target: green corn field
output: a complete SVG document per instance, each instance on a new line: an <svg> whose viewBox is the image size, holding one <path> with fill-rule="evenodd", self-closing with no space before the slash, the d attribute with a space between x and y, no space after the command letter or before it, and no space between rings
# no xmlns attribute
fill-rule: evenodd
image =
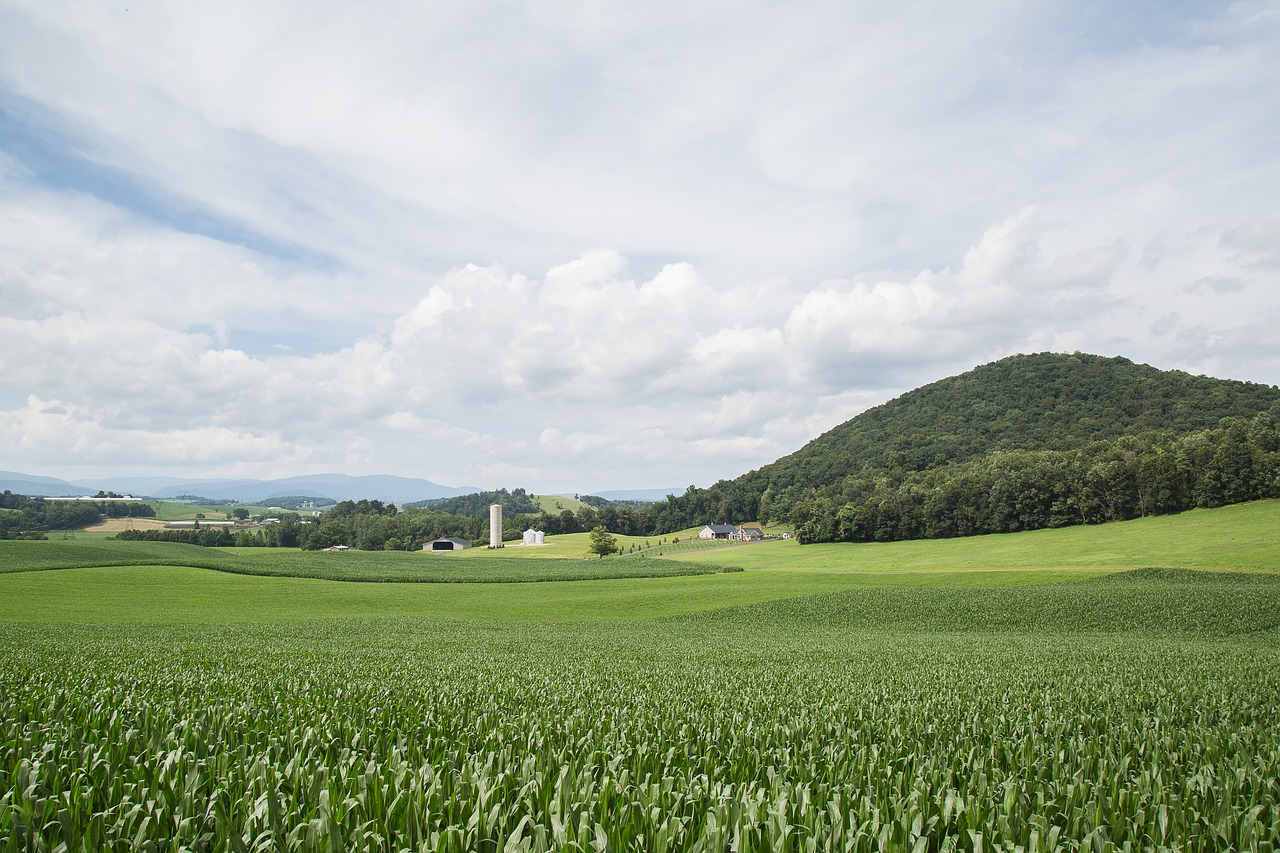
<svg viewBox="0 0 1280 853"><path fill-rule="evenodd" d="M651 620L567 622L345 616L259 624L38 623L0 625L0 850L597 851L1275 850L1280 844L1280 575L1142 571L1064 582L1010 586L877 586Z"/></svg>

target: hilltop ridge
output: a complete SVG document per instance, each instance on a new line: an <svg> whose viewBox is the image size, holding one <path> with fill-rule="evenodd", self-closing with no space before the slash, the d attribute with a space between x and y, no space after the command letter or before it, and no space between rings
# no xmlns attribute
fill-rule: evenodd
<svg viewBox="0 0 1280 853"><path fill-rule="evenodd" d="M672 523L708 519L788 520L809 532L812 541L916 538L1086 523L1280 494L1272 457L1276 421L1280 423L1280 388L1164 370L1123 358L1084 354L1037 353L1008 357L910 391L831 429L793 453L735 479L688 492L668 508ZM1211 463L1224 442L1254 457L1249 470L1222 471L1215 495L1182 480ZM952 500L947 523L902 520L929 499L934 516L941 514L936 501ZM1183 467L1168 471L1164 484L1155 487L1152 466L1160 453L1177 450ZM1117 459L1132 468L1127 483L1118 471L1090 472ZM990 509L992 490L1005 492L1000 509ZM1029 476L1028 465L1054 469ZM1214 433L1232 425L1230 441ZM1009 511L1003 504L1036 504ZM1114 482L1091 485L1090 476ZM963 495L953 487L965 478ZM1175 446L1180 438L1197 446Z"/></svg>
<svg viewBox="0 0 1280 853"><path fill-rule="evenodd" d="M997 450L1067 450L1092 442L1150 431L1186 432L1217 427L1223 417L1251 418L1263 412L1280 413L1280 389L1273 386L1193 375L1177 370L1166 371L1122 357L1045 353L1012 356L974 368L968 372L927 384L871 409L821 435L797 451L759 470L775 485L801 482L813 486L827 485L866 466L888 470L919 471L969 459Z"/></svg>

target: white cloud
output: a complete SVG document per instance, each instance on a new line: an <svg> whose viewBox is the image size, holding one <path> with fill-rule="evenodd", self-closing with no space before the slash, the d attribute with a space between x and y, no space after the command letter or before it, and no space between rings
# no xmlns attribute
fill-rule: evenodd
<svg viewBox="0 0 1280 853"><path fill-rule="evenodd" d="M0 407L6 445L0 467L59 469L119 463L264 475L333 469L416 474L442 482L581 490L712 481L770 461L885 396L1014 351L1091 349L1199 372L1276 382L1280 239L1271 188L1280 183L1274 125L1280 112L1280 30L1267 3L1183 9L921 2L893 8L841 3L607 6L550 0L524 4L219 4L50 5L16 0L0 8L0 105L9 131L0 154Z"/></svg>
<svg viewBox="0 0 1280 853"><path fill-rule="evenodd" d="M0 411L0 436L29 464L61 468L71 456L77 463L100 467L137 465L139 459L146 459L148 466L170 467L178 471L260 469L265 466L306 464L309 449L291 445L276 435L251 433L241 427L233 428L209 425L191 425L170 429L150 429L133 426L108 425L87 406L31 397L24 408L12 411Z"/></svg>
<svg viewBox="0 0 1280 853"><path fill-rule="evenodd" d="M20 391L28 381L74 406L31 405L5 423L11 447L33 461L63 447L86 464L153 442L157 464L297 463L416 473L443 481L476 482L480 471L523 471L533 488L554 488L566 470L591 470L595 476L679 478L697 466L726 475L773 460L879 399L870 389L902 389L1001 354L1044 348L1109 350L1107 344L1123 340L1126 354L1158 361L1134 342L1134 331L1145 327L1175 365L1196 369L1229 362L1233 352L1256 363L1268 330L1253 317L1229 321L1234 309L1201 307L1249 297L1242 268L1226 290L1197 281L1150 305L1127 292L1162 270L1121 247L1103 244L1049 257L1042 246L1063 236L1025 211L988 229L957 270L924 270L903 281L830 281L761 316L753 285L715 291L688 265L665 268L648 281L635 283L622 256L602 249L554 267L540 279L472 265L440 278L392 324L390 334L365 336L338 350L313 356L251 356L202 333L168 329L144 320L101 320L77 312L29 320L0 319L0 331L16 345L0 358L7 385ZM1231 269L1222 235L1207 232L1179 239L1206 268Z"/></svg>

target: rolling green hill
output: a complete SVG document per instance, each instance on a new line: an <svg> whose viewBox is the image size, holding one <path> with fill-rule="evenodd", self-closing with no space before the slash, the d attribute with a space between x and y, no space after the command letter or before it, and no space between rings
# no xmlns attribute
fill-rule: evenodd
<svg viewBox="0 0 1280 853"><path fill-rule="evenodd" d="M1013 356L922 387L872 409L822 435L798 451L739 478L689 493L668 503L669 522L789 520L804 541L873 541L956 536L1093 523L1280 496L1280 388L1162 370L1122 358L1043 353Z"/></svg>
<svg viewBox="0 0 1280 853"><path fill-rule="evenodd" d="M938 572L1130 570L1154 567L1219 571L1280 572L1280 500L1269 500L1104 525L985 535L946 540L926 540L873 543L828 543L803 546L792 540L665 554L666 558L699 563L731 565L753 571L860 573L900 576L907 573Z"/></svg>
<svg viewBox="0 0 1280 853"><path fill-rule="evenodd" d="M870 410L820 436L801 449L758 472L774 489L795 483L812 486L830 485L867 467L887 471L918 471L977 458L998 450L1070 450L1093 442L1153 431L1189 432L1217 427L1225 417L1252 418L1264 411L1280 415L1280 388L1162 370L1125 359L1083 354L1042 353L1009 357L956 376L926 385Z"/></svg>

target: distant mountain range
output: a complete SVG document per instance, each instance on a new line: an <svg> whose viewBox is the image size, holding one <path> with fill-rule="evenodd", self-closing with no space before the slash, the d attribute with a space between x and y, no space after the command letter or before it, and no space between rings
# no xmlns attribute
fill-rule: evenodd
<svg viewBox="0 0 1280 853"><path fill-rule="evenodd" d="M423 479L386 475L354 476L332 473L269 480L247 479L215 479L193 480L171 477L110 477L72 481L8 471L0 471L0 490L31 496L58 497L93 495L101 491L151 498L169 498L190 495L219 500L234 500L251 503L291 496L329 498L335 501L369 499L400 504L431 499L448 498L474 494L483 490L476 487L448 487ZM608 500L661 502L670 494L682 495L684 488L602 491L593 494Z"/></svg>
<svg viewBox="0 0 1280 853"><path fill-rule="evenodd" d="M422 479L386 475L354 476L339 474L321 474L269 480L232 479L187 480L171 477L113 477L71 482L59 479L0 470L0 489L31 496L61 497L91 495L103 490L142 497L167 498L189 495L221 500L234 500L250 503L288 496L302 496L343 500L375 499L387 502L402 503L433 498L446 498L475 493L479 488L453 488Z"/></svg>

